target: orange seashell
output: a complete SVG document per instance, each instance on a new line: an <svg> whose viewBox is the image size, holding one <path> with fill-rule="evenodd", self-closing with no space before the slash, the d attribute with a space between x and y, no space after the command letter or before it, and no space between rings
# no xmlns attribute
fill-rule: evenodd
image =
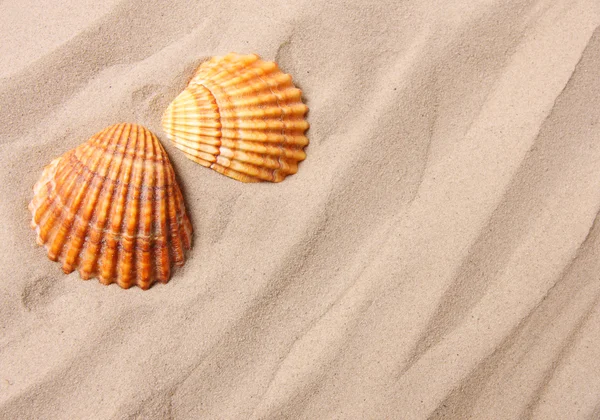
<svg viewBox="0 0 600 420"><path fill-rule="evenodd" d="M301 99L302 92L293 85L291 76L280 71L276 63L263 61L256 55L240 55L232 53L222 57L215 57L200 65L186 89L172 102L163 115L162 124L165 131L176 147L183 151L187 157L232 178L245 182L271 181L280 182L288 175L297 173L298 163L306 158L304 147L309 143L304 133L310 126L304 117L308 109Z"/></svg>
<svg viewBox="0 0 600 420"><path fill-rule="evenodd" d="M78 147L68 152L45 167L41 179L34 185L34 198L28 206L33 215L32 226L37 232L37 242L47 248L49 259L61 261L64 273L69 273L77 269L84 280L96 277L104 284L116 283L124 289L136 285L146 290L156 281L165 283L169 280L172 265L182 266L184 262L184 250L191 247L192 226L186 213L183 198L167 154L154 134L142 126L131 124L118 124L106 128Z"/></svg>

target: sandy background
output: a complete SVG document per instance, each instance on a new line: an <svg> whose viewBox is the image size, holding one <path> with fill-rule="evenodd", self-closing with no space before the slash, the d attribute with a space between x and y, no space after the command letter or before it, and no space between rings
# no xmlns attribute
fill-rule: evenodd
<svg viewBox="0 0 600 420"><path fill-rule="evenodd" d="M304 1L118 1L3 0L0 4L0 413L1 419L330 419L518 419L600 419L600 3L596 0ZM145 291L81 281L77 273L66 276L35 242L27 206L43 166L106 126L123 121L142 123L161 138L177 171L195 230L194 245L186 265L167 283ZM279 64L304 92L309 113L311 143L298 173L279 184L245 185L196 165L168 143L160 125L160 115L204 58L229 52L256 53Z"/></svg>

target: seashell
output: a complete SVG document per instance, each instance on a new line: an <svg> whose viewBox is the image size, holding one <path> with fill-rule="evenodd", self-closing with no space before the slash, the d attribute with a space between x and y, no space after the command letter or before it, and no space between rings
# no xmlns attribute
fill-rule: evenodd
<svg viewBox="0 0 600 420"><path fill-rule="evenodd" d="M276 63L263 61L256 55L241 55L232 53L222 57L215 57L200 65L187 87L169 106L163 115L162 124L165 131L176 147L183 151L187 157L218 172L243 182L254 182L263 181L280 182L288 175L297 173L298 163L306 158L304 148L309 142L303 133L310 127L304 117L308 109L301 99L302 92L293 85L291 76L280 71Z"/></svg>
<svg viewBox="0 0 600 420"><path fill-rule="evenodd" d="M46 166L40 180L34 185L34 198L28 206L33 215L32 226L37 232L37 242L47 248L48 257L54 261L61 261L64 273L70 273L77 268L83 280L98 277L103 284L116 283L124 289L136 285L146 290L156 281L165 283L169 280L172 265L182 266L184 262L184 250L190 248L192 227L186 212L182 195L168 157L155 135L145 128L134 124L118 124L106 128L78 147L69 151Z"/></svg>

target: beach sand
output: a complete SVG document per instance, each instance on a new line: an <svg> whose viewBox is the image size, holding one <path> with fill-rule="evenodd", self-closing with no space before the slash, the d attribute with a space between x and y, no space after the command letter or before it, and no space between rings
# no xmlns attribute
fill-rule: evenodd
<svg viewBox="0 0 600 420"><path fill-rule="evenodd" d="M600 5L597 0L317 1L106 1L0 1L0 327L0 419L600 419ZM166 285L159 284L146 291L80 280L77 271L66 276L36 243L27 204L44 165L107 126L119 122L141 123L158 135L173 162L195 231L187 262ZM234 52L259 54L292 75L310 109L307 155L298 172L281 183L242 184L190 161L169 142L159 123L162 111L186 84L196 66L208 57Z"/></svg>

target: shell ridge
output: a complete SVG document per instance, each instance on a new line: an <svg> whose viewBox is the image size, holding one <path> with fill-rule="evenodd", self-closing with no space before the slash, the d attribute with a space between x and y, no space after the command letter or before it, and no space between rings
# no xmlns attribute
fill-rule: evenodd
<svg viewBox="0 0 600 420"><path fill-rule="evenodd" d="M167 204L168 226L170 240L172 246L169 250L173 261L176 265L180 265L182 262L182 255L183 253L181 236L179 230L177 209L175 187L173 186L167 189ZM172 169L170 165L165 167L167 178L172 178Z"/></svg>
<svg viewBox="0 0 600 420"><path fill-rule="evenodd" d="M105 177L98 175L98 179L99 178L103 180L103 182L111 183L115 185L119 185L122 183L121 182L114 180L111 179L105 176ZM135 236L136 235L129 235L125 232L112 232L119 238L125 237L127 238L131 238ZM167 187L157 187L151 188L147 187L149 191L150 190L164 189ZM99 229L100 232L105 233L111 232L109 229L105 228L103 229ZM60 196L58 199L62 205L63 204L64 204L61 200ZM145 186L140 187L144 189ZM78 218L78 215L74 216Z"/></svg>
<svg viewBox="0 0 600 420"><path fill-rule="evenodd" d="M121 284L118 280L120 273L114 271L120 264L122 244L119 237L123 231L124 218L118 207L124 208L128 186L131 175L131 167L126 167L126 155L119 162L119 180L121 177L121 171L126 170L124 174L127 178L115 186L116 199L111 205L107 215L107 222L111 222L106 230L105 250L102 261L100 259L101 270L100 281L105 284L113 283L116 279L119 286ZM120 134L122 137L127 128L125 136L126 140L124 150L128 149L131 141L133 143L133 148L135 149L137 138L132 139L130 126L124 126Z"/></svg>
<svg viewBox="0 0 600 420"><path fill-rule="evenodd" d="M218 150L215 158L220 154L221 141L220 140L222 136L222 131L220 110L219 101L211 89L203 84L200 83L200 86L204 87L211 96L211 98L215 103L217 107L216 112L215 110L216 116L216 121L219 126L214 128L218 131L217 132L214 137L218 139L218 146L216 146ZM200 105L195 97L194 98L196 102L196 106L199 107Z"/></svg>
<svg viewBox="0 0 600 420"><path fill-rule="evenodd" d="M183 245L185 249L189 249L191 246L191 223L187 214L185 211L185 205L183 195L179 187L177 187L176 190L177 197L178 219L178 226L181 226L182 238Z"/></svg>
<svg viewBox="0 0 600 420"><path fill-rule="evenodd" d="M92 162L93 168L85 167L90 173L89 179L80 187L83 193L77 209L73 216L73 220L69 234L72 239L63 261L63 270L71 272L77 264L84 246L87 233L89 229L89 222L93 214L92 210L94 208L99 195L102 184L96 186L94 182L99 168L102 162L103 154L98 154L97 158ZM116 128L109 132L105 132L102 137L103 140L110 139L116 130Z"/></svg>
<svg viewBox="0 0 600 420"><path fill-rule="evenodd" d="M279 168L283 167L281 159L284 153L284 148L286 140L285 133L285 123L283 117L283 113L281 113L278 119L281 123L282 128L281 131L282 141L277 143L277 146L279 150L279 155L277 159L278 168L274 168L272 175L263 177L259 175L260 180L261 179L277 182L279 173ZM263 72L258 71L256 65L258 61L252 62L252 67L247 67L247 71L252 74L257 79L261 81L266 88L262 89L269 91L274 96L277 107L281 110L282 106L279 97L273 89L270 83L263 78ZM280 72L280 68L273 62L270 66L269 74ZM239 113L236 117L237 125L241 125L242 118L239 118ZM244 162L248 165L254 167L260 171L260 168L249 162Z"/></svg>
<svg viewBox="0 0 600 420"><path fill-rule="evenodd" d="M90 222L90 237L86 247L82 265L81 264L80 273L84 279L98 274L102 267L100 266L105 257L106 249L106 241L103 239L108 231L106 224L110 217L112 206L114 201L112 200L117 184L110 176L111 172L115 172L115 180L118 180L122 166L120 160L115 159L118 153L119 147L122 143L127 144L128 138L122 135L126 125L120 124L114 126L114 130L109 140L113 140L115 144L111 154L105 157L109 162L105 177L101 178L102 184L100 195L107 196L101 204L100 211L96 211L95 217ZM114 139L118 130L118 137L116 141Z"/></svg>
<svg viewBox="0 0 600 420"><path fill-rule="evenodd" d="M225 104L223 102L227 103L230 102L230 97L225 90L221 90L222 95L226 97L226 101L219 100L219 94L218 96L202 78L197 83L209 91L212 96L217 106L218 121L220 126L218 135L219 141L218 150L214 157L215 161L211 162L210 168L221 172L219 169L224 166L220 164L221 159L218 158L223 154L222 149L223 145L221 140L222 134L221 109L225 108ZM217 75L225 74L228 76L228 80L236 76L231 73L225 63L220 69ZM233 66L235 71L244 67L237 63ZM210 75L208 73L205 78L208 79ZM239 119L236 115L236 120L240 120Z"/></svg>
<svg viewBox="0 0 600 420"><path fill-rule="evenodd" d="M146 139L141 131L139 126L135 126L135 136L136 142L133 148L134 152L131 162L132 168L130 174L130 178L126 188L125 201L126 205L123 209L123 213L120 230L123 240L118 242L121 244L118 260L118 272L117 281L121 287L130 288L132 284L132 279L136 278L135 274L136 264L136 255L135 250L137 243L137 232L140 215L141 192L136 187L141 184L143 169L143 153L145 149Z"/></svg>
<svg viewBox="0 0 600 420"><path fill-rule="evenodd" d="M173 254L172 255L174 264L178 266L182 264L183 260L183 244L182 235L180 231L180 226L181 220L179 216L179 209L177 192L177 188L172 181L171 183L173 186L168 189L168 198L167 203L169 207L169 228ZM166 167L168 179L174 179L174 171L170 165Z"/></svg>
<svg viewBox="0 0 600 420"><path fill-rule="evenodd" d="M151 237L151 243L154 249L160 244L159 232L157 232L158 225L156 215L159 214L159 209L161 193L159 189L159 171L164 165L164 151L158 138L151 132L152 140L152 150L153 157L159 164L152 165L152 181L155 188L157 189L152 192L152 198L149 209L150 222L148 227L149 229L148 233ZM159 264L160 258L157 252L148 254L147 264L153 281L162 281L159 270Z"/></svg>
<svg viewBox="0 0 600 420"><path fill-rule="evenodd" d="M65 160L63 160L63 166L59 168L57 172L58 176L56 180L57 190L57 194L64 205L64 208L69 209L72 203L73 195L76 191L77 181L84 177L88 166L87 166L94 155L92 147L81 147L81 149L77 148L70 153L65 154ZM80 151L81 155L77 156L77 151Z"/></svg>
<svg viewBox="0 0 600 420"><path fill-rule="evenodd" d="M152 241L148 224L151 220L153 193L152 189L144 191L140 191L140 214L138 220L138 224L136 238L136 268L137 278L139 279L137 283L142 289L147 289L151 283L153 272L147 269L149 256L149 251L151 247ZM147 164L150 159L154 155L153 151L154 145L153 137L147 130L143 130L145 141L145 146L143 160L143 174L142 172L143 185L152 185L154 181L153 171L154 165L148 167Z"/></svg>
<svg viewBox="0 0 600 420"><path fill-rule="evenodd" d="M54 180L51 184L52 189L47 194L52 197L54 211L46 221L47 227L54 226L54 229L47 234L53 236L48 236L44 238L48 251L61 226L56 221L60 221L65 211L69 211L71 196L74 193L76 181L80 175L80 170L85 164L77 159L73 150L66 153L58 164ZM75 160L75 164L68 165L67 162Z"/></svg>
<svg viewBox="0 0 600 420"><path fill-rule="evenodd" d="M281 157L284 156L284 151L285 151L284 147L286 143L285 129L282 127L281 134L283 137L281 143L278 143L280 154L278 158L278 163L280 169L282 166ZM269 84L259 75L258 78L268 85L271 92L275 97L276 95L276 100L277 106L281 108L282 106L280 102L279 98L275 93ZM278 180L279 169L275 169L273 172L273 177L272 181ZM278 117L284 127L283 113Z"/></svg>
<svg viewBox="0 0 600 420"><path fill-rule="evenodd" d="M95 181L100 183L94 192L93 200L88 218L82 217L78 214L75 215L76 222L79 223L83 222L84 229L79 236L83 239L73 264L74 266L85 257L88 246L89 248L88 232L93 231L94 227L92 221L96 218L95 211L90 211L95 208L96 204L104 189L105 182L98 172L94 172L91 179L91 184ZM110 130L103 130L99 135L92 137L99 142L101 138L105 142L109 141L115 134L119 127L115 126ZM101 157L98 161L98 166L102 165L106 161L104 153L101 153ZM108 171L108 165L106 170Z"/></svg>
<svg viewBox="0 0 600 420"><path fill-rule="evenodd" d="M222 108L222 101L219 99L217 94L206 84L202 81L198 81L197 84L201 86L207 90L210 94L215 102L217 106L217 119L219 127L218 132L215 136L218 140L219 144L214 146L217 148L217 152L213 156L215 157L208 162L211 162L209 168L215 169L221 166L218 162L219 161L219 157L223 154L221 149L222 147L222 126L220 109ZM204 160L202 157L195 154L193 154L194 157ZM229 73L227 69L223 69L223 72ZM224 97L227 95L226 92L222 92ZM188 153L184 149L185 154L191 155Z"/></svg>
<svg viewBox="0 0 600 420"><path fill-rule="evenodd" d="M275 101L277 105L277 107L281 108L281 105L277 96L273 91L270 85L267 81L263 79L262 74L256 71L256 67L248 67L247 69L249 73L253 73L254 77L261 81L268 91L272 93L275 97ZM260 174L257 178L273 181L277 178L276 177L277 169L275 169L271 179L267 175L264 179ZM247 165L256 171L260 173L260 167L256 166L249 162L243 162ZM280 155L283 153L283 143L286 140L283 137L283 142L276 145L278 146ZM244 124L240 121L244 118L240 118L238 113L236 119L238 126ZM275 65L272 71L277 71L279 68ZM279 118L283 125L283 120L281 114ZM280 158L278 158L278 166L281 166ZM281 134L284 135L283 131Z"/></svg>
<svg viewBox="0 0 600 420"><path fill-rule="evenodd" d="M90 165L95 165L98 159L91 148L82 148L86 154L81 156L86 160L77 158L77 148L73 153L69 155L70 160L74 158L77 163L77 169L73 172L73 176L63 178L68 181L67 194L64 198L58 194L59 198L59 204L62 204L60 213L58 217L59 222L57 226L56 233L53 239L47 242L49 255L51 259L60 261L64 272L69 273L69 266L64 264L65 245L71 237L72 230L75 223L75 218L79 211L86 193L86 188L89 184L93 176L84 174L86 168ZM96 161L92 160L96 157Z"/></svg>
<svg viewBox="0 0 600 420"><path fill-rule="evenodd" d="M155 227L156 232L156 241L159 247L159 253L158 251L154 262L158 280L162 282L166 282L170 274L171 258L168 244L169 236L168 227L166 222L167 214L167 187L159 190L160 198L159 204L156 208L157 217L154 219L158 221ZM160 171L157 171L157 184L166 185L166 172L167 158L162 145L158 144L162 151Z"/></svg>
<svg viewBox="0 0 600 420"><path fill-rule="evenodd" d="M133 245L135 250L132 253L132 261L133 273L135 274L136 284L143 289L149 288L149 279L141 266L143 263L143 252L146 245L152 238L142 237L145 224L145 207L148 196L152 194L149 190L140 187L147 185L148 170L147 163L150 146L151 148L152 139L148 132L142 126L137 126L138 131L143 137L143 146L140 150L141 155L140 170L140 184L137 188L136 194L139 194L137 216L136 225L134 229L135 237Z"/></svg>
<svg viewBox="0 0 600 420"><path fill-rule="evenodd" d="M151 235L151 246L155 246L156 242L156 238L154 235L154 218L152 217L154 213L154 209L158 203L154 190L152 193L152 199L149 203L148 216L150 219L148 229L148 234ZM146 265L150 273L151 281L157 279L157 274L154 263L152 260L152 256L150 252L147 253ZM151 134L152 138L152 155L155 160L161 152L160 143L154 134ZM157 165L152 165L152 180L153 186L156 186L157 178Z"/></svg>
<svg viewBox="0 0 600 420"><path fill-rule="evenodd" d="M183 262L183 249L187 249L191 247L191 233L188 227L191 226L189 219L185 210L185 205L182 192L177 182L173 182L174 186L175 200L177 220L177 225L182 245L183 245L182 252L182 258L178 265L181 265ZM173 180L175 180L176 175L172 167L170 167L170 172L171 170Z"/></svg>

